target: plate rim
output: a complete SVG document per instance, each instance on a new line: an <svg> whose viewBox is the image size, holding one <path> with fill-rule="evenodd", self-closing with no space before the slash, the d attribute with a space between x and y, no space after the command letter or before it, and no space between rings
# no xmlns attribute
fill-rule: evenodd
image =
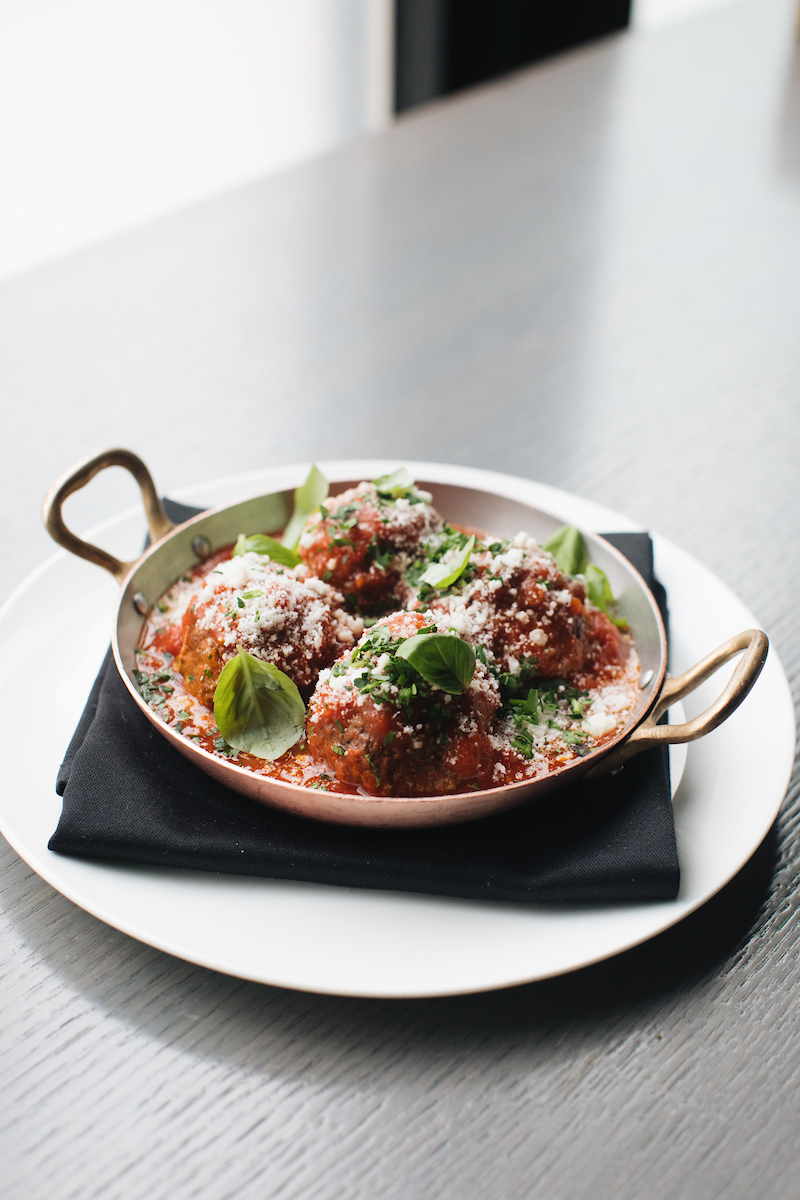
<svg viewBox="0 0 800 1200"><path fill-rule="evenodd" d="M412 989L347 987L267 976L262 972L232 967L208 954L187 953L186 948L118 916L105 905L58 876L59 855L22 844L7 824L3 806L0 800L0 831L18 855L46 882L80 908L123 933L185 961L235 977L305 992L372 998L420 998L495 990L559 976L602 961L648 941L695 911L720 890L740 871L768 833L782 805L794 763L794 737L789 751L788 739L780 792L768 808L746 855L696 898L641 906L659 917L653 927L615 947L553 969L509 976L478 984ZM622 528L643 529L640 524L589 499L535 481L472 467L403 461L416 474L439 472L440 481L480 486L503 495L544 507L554 501L551 510L557 516L562 504L586 504L611 516ZM308 465L300 463L231 475L174 490L174 499L187 498L201 490L244 485L250 480L275 479L298 479ZM651 530L656 551L659 546L705 576L726 593L755 626L759 624L731 589L702 563L667 539ZM25 578L0 607L0 623L4 621L26 590L68 555L58 550ZM337 460L319 465L336 483L335 474L347 479L355 468L376 473L400 460ZM770 657L773 685L781 691L794 732L794 706L785 673L773 646ZM487 901L432 897L422 894L350 889L366 900L372 895L442 901L459 905L485 905ZM141 512L135 505L95 525L86 535L92 538ZM174 868L141 868L126 864L121 869L168 876L171 881L195 874ZM237 880L256 880L274 887L298 887L297 882L246 876L225 876ZM116 872L121 865L87 860L95 870ZM304 888L340 891L335 885L300 884ZM270 482L268 487L297 486ZM499 901L487 904L514 908ZM529 489L536 497L521 495Z"/></svg>

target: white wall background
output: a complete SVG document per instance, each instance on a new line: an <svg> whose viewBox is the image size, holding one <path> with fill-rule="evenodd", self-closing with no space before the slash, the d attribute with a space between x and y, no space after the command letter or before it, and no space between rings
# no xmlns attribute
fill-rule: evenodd
<svg viewBox="0 0 800 1200"><path fill-rule="evenodd" d="M728 4L733 0L633 0L632 21L634 27L645 29L656 29Z"/></svg>
<svg viewBox="0 0 800 1200"><path fill-rule="evenodd" d="M391 118L393 0L127 0L0 0L0 278L8 277L99 240L327 150L352 137L384 126ZM634 24L657 27L731 0L634 0Z"/></svg>
<svg viewBox="0 0 800 1200"><path fill-rule="evenodd" d="M392 0L127 0L0 0L0 277L6 277L124 229L324 151L350 137L381 127L391 118Z"/></svg>

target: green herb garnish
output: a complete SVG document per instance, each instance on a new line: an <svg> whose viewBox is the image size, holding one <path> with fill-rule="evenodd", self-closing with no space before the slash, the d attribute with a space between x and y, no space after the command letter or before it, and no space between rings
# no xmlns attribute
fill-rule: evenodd
<svg viewBox="0 0 800 1200"><path fill-rule="evenodd" d="M615 600L608 580L604 572L595 564L590 562L585 540L579 530L570 526L562 526L542 548L552 554L560 570L567 575L584 575L586 582L587 597L594 606L602 610L616 626L623 628L627 627L627 621L614 616Z"/></svg>
<svg viewBox="0 0 800 1200"><path fill-rule="evenodd" d="M475 653L471 645L454 635L435 633L425 633L416 635L402 642L395 655L412 665L425 681L450 694L461 694L468 686L473 677L476 667Z"/></svg>
<svg viewBox="0 0 800 1200"><path fill-rule="evenodd" d="M381 782L380 777L368 751L365 751L365 758L374 776L376 787L380 787Z"/></svg>
<svg viewBox="0 0 800 1200"><path fill-rule="evenodd" d="M542 548L552 555L562 573L572 576L583 574L589 564L589 556L585 541L579 530L566 524L558 530Z"/></svg>
<svg viewBox="0 0 800 1200"><path fill-rule="evenodd" d="M372 481L379 495L391 499L406 497L414 490L415 481L404 466L395 471L380 477Z"/></svg>
<svg viewBox="0 0 800 1200"><path fill-rule="evenodd" d="M247 536L240 534L232 553L232 557L239 556L251 552L267 556L274 561L291 568L299 564L301 560L294 549L286 546L276 539L264 534L258 534Z"/></svg>
<svg viewBox="0 0 800 1200"><path fill-rule="evenodd" d="M593 563L589 563L585 572L587 596L594 605L605 613L614 624L621 628L627 627L627 621L612 615L615 607L615 602L609 582L604 572Z"/></svg>
<svg viewBox="0 0 800 1200"><path fill-rule="evenodd" d="M135 668L133 674L134 678L139 687L142 697L149 706L156 708L162 707L168 697L174 693L174 688L170 682L173 677L171 672L159 671L149 673Z"/></svg>
<svg viewBox="0 0 800 1200"><path fill-rule="evenodd" d="M214 694L214 715L220 733L232 748L269 760L277 759L302 737L306 708L295 684L273 664L263 662L237 646L237 655L223 669Z"/></svg>
<svg viewBox="0 0 800 1200"><path fill-rule="evenodd" d="M528 692L526 699L522 700L512 700L509 702L512 707L518 710L519 715L523 715L533 723L537 724L541 723L541 716L539 706L539 689L531 688Z"/></svg>
<svg viewBox="0 0 800 1200"><path fill-rule="evenodd" d="M282 541L284 547L295 550L304 527L308 519L330 494L328 482L316 466L312 465L310 472L303 485L295 490L294 499L294 510L284 533Z"/></svg>
<svg viewBox="0 0 800 1200"><path fill-rule="evenodd" d="M464 572L475 544L475 536L470 536L460 553L452 561L431 563L424 571L420 577L420 584L426 584L441 590L451 586Z"/></svg>

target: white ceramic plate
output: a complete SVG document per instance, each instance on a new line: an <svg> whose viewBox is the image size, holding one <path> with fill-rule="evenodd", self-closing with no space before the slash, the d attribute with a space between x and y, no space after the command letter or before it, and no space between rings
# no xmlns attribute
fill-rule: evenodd
<svg viewBox="0 0 800 1200"><path fill-rule="evenodd" d="M54 855L46 847L61 810L53 788L57 770L109 640L118 589L111 576L60 551L29 578L0 611L0 721L15 752L6 758L0 829L17 852L58 891L108 924L178 957L236 976L302 990L373 997L422 997L490 989L558 975L621 952L674 924L718 891L743 865L765 836L779 809L791 773L795 740L793 705L787 682L774 650L745 705L718 730L690 747L674 807L683 881L677 901L634 906L554 907L473 901L143 867L107 865ZM656 535L656 572L668 588L671 619L671 671L680 672L728 637L759 623L724 585L690 556ZM640 529L628 519L582 498L522 479L461 467L408 463L416 477L480 488L544 508L566 521L598 532ZM226 505L255 494L298 485L308 467L292 466L220 480L176 493L174 498L201 505ZM144 534L143 515L133 509L91 531L90 538L130 557ZM373 478L399 465L386 461L320 463L329 479ZM699 712L716 696L732 667L724 670L685 702L689 717ZM41 723L25 719L43 705L42 677L47 679L48 735L43 741ZM768 740L770 755L758 751Z"/></svg>

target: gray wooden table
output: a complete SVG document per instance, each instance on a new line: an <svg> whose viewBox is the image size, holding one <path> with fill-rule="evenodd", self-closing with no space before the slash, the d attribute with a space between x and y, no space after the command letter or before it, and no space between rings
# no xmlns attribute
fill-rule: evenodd
<svg viewBox="0 0 800 1200"><path fill-rule="evenodd" d="M596 498L665 533L713 568L757 613L796 684L799 661L800 261L800 78L785 0L749 0L658 34L618 37L405 118L391 132L15 280L0 288L4 432L2 507L4 594L51 550L36 516L46 485L75 458L108 444L130 445L149 461L163 490L279 461L386 454L467 463L529 476ZM644 947L565 978L486 995L419 1002L362 1001L292 993L216 975L133 941L69 904L4 847L2 890L2 1194L10 1200L371 1197L746 1200L800 1195L798 951L798 804L795 784L775 829L741 874L704 909ZM84 527L134 501L131 483L107 477L72 502L71 520Z"/></svg>

